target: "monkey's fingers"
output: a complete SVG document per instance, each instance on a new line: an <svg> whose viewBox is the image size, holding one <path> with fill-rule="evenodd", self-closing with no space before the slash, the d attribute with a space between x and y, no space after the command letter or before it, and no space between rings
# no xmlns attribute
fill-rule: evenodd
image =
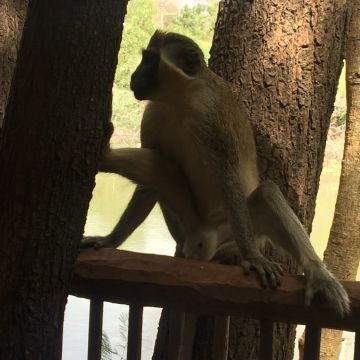
<svg viewBox="0 0 360 360"><path fill-rule="evenodd" d="M80 246L81 249L92 248L96 249L103 248L110 248L114 247L108 237L94 236L87 236L82 239Z"/></svg>
<svg viewBox="0 0 360 360"><path fill-rule="evenodd" d="M261 286L265 288L269 287L273 289L277 288L280 284L280 280L283 272L279 264L273 263L265 258L261 256L255 258L247 259L241 262L241 266L242 266L246 275L249 274L250 270L254 270L259 278Z"/></svg>

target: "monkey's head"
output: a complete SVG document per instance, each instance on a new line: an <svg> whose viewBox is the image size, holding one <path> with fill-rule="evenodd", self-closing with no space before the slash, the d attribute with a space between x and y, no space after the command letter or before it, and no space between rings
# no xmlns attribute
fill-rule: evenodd
<svg viewBox="0 0 360 360"><path fill-rule="evenodd" d="M195 77L206 65L202 51L196 43L189 38L179 34L156 31L151 38L147 47L142 53L142 60L131 77L130 89L134 92L135 99L142 100L152 100L159 92L163 92L167 86L166 85L176 86L186 81Z"/></svg>

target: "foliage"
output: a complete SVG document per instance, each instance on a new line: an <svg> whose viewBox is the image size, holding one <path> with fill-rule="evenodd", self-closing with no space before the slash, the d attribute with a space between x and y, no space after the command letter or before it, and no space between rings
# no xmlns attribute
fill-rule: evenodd
<svg viewBox="0 0 360 360"><path fill-rule="evenodd" d="M101 360L112 360L112 356L113 354L117 354L117 352L112 350L111 344L110 340L108 336L104 331L102 334L102 339L101 356Z"/></svg>
<svg viewBox="0 0 360 360"><path fill-rule="evenodd" d="M131 90L127 86L119 87L114 83L113 90L113 97L112 120L115 125L132 129L137 129L139 126L144 108L146 104L145 102L140 102L135 99Z"/></svg>
<svg viewBox="0 0 360 360"><path fill-rule="evenodd" d="M118 60L118 65L115 76L115 84L119 87L128 87L130 76L136 67L140 59L141 48L145 46L156 28L156 17L160 14L151 0L130 0L128 4L126 18L124 24L124 28Z"/></svg>
<svg viewBox="0 0 360 360"><path fill-rule="evenodd" d="M119 331L121 339L121 343L120 346L122 349L121 359L119 360L123 360L126 359L125 354L127 346L128 336L128 323L129 319L128 316L128 312L121 312L119 318L120 322Z"/></svg>
<svg viewBox="0 0 360 360"><path fill-rule="evenodd" d="M185 6L180 13L176 16L174 18L167 27L166 30L169 31L181 33L193 39L200 47L203 51L206 59L208 58L213 36L216 17L218 8L218 4L215 0L208 4L199 4L192 7Z"/></svg>

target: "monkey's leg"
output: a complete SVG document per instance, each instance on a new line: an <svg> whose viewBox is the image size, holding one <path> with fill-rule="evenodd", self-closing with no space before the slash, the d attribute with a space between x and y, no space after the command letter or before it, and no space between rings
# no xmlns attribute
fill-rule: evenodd
<svg viewBox="0 0 360 360"><path fill-rule="evenodd" d="M115 227L109 235L105 236L92 236L84 237L81 244L81 248L85 248L92 247L96 248L107 247L111 247L111 248L120 246L140 224L144 221L155 205L157 201L157 196L155 192L151 190L138 185L135 190L130 201L121 217Z"/></svg>
<svg viewBox="0 0 360 360"><path fill-rule="evenodd" d="M315 252L310 242L308 234L296 215L288 204L282 193L276 184L270 181L265 181L251 194L248 200L248 205L255 231L267 235L275 244L280 246L293 256L299 263L303 267L307 282L305 297L305 305L309 306L313 297L317 293L321 293L332 307L342 316L346 315L350 310L349 299L347 294L343 287L327 269Z"/></svg>

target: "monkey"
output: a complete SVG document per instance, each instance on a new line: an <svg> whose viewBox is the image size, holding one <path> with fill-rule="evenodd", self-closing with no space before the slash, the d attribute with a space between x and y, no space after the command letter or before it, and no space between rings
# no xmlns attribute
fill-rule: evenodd
<svg viewBox="0 0 360 360"><path fill-rule="evenodd" d="M207 67L202 51L194 41L180 34L156 31L142 53L142 60L131 77L130 87L136 99L148 101L141 124L141 149L105 149L100 161L99 171L116 173L128 178L137 184L136 188L127 208L112 232L106 237L88 237L83 239L83 246L106 247L117 247L145 219L155 204L159 202L167 225L177 244L177 252L189 257L210 260L235 251L245 274L254 269L262 286L276 288L280 283L282 271L280 266L266 258L261 251L262 242L269 240L292 255L302 267L306 278L305 303L307 308L316 294L320 293L340 316L346 316L350 310L350 302L347 294L340 282L330 273L315 252L310 242L307 232L275 183L269 180L261 182L257 166L256 146L250 122L242 106L233 93L229 84Z"/></svg>

